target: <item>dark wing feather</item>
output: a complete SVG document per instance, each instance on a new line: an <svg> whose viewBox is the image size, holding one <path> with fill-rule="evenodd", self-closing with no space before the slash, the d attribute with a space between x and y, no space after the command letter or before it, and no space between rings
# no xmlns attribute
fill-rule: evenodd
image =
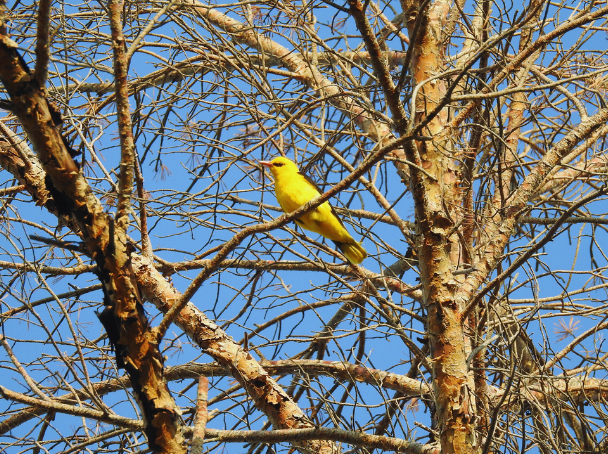
<svg viewBox="0 0 608 454"><path fill-rule="evenodd" d="M300 171L298 171L298 174L303 177L304 177L307 182L316 189L320 196L322 193L322 192L320 188L309 176L305 174Z"/></svg>
<svg viewBox="0 0 608 454"><path fill-rule="evenodd" d="M322 192L318 185L307 175L303 173L300 171L298 171L298 174L304 177L306 181L314 187L321 196ZM342 227L346 229L346 228L343 222L336 212L334 208L331 204L329 204L332 213L338 220L342 226Z"/></svg>

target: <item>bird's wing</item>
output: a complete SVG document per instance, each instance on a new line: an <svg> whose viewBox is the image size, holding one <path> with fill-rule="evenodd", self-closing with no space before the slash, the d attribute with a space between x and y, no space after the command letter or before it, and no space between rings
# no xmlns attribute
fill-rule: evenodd
<svg viewBox="0 0 608 454"><path fill-rule="evenodd" d="M316 189L319 195L323 194L322 193L322 192L318 185L307 175L299 171L298 170L298 174L302 176L310 185ZM330 207L331 211L331 212L337 219L343 228L347 229L346 228L342 220L338 215L332 205L328 203Z"/></svg>

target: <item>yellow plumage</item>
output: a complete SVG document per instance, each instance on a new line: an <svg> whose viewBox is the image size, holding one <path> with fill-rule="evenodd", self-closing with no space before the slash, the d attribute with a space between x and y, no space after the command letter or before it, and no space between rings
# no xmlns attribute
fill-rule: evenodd
<svg viewBox="0 0 608 454"><path fill-rule="evenodd" d="M315 185L310 179L300 172L296 164L287 158L283 157L278 157L270 161L260 161L261 164L269 168L275 180L275 192L278 203L286 213L292 212L309 201L321 194ZM354 264L360 264L367 256L367 251L356 241L351 236L328 202L325 202L316 208L297 219L296 223L303 228L319 234L328 239L332 240L349 261Z"/></svg>

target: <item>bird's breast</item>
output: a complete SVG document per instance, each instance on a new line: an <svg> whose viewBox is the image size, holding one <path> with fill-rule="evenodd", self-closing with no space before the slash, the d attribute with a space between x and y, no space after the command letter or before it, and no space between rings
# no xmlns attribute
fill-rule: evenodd
<svg viewBox="0 0 608 454"><path fill-rule="evenodd" d="M276 181L275 185L277 200L285 212L291 212L318 196L319 192L313 187L303 178L297 175L292 178L281 178Z"/></svg>

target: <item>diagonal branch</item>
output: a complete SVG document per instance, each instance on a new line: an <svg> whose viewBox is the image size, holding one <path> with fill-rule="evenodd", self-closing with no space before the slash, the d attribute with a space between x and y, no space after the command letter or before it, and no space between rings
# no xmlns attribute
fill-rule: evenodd
<svg viewBox="0 0 608 454"><path fill-rule="evenodd" d="M299 407L268 374L249 352L238 344L191 303L187 303L178 313L175 321L190 337L200 347L220 364L230 370L231 374L245 388L257 407L265 413L275 428L284 429L310 429L314 427ZM133 255L133 265L143 296L161 311L167 313L183 299L183 295L173 289L154 267L151 262L143 257ZM310 442L297 444L306 452L316 452L326 454L336 453L338 448L332 443Z"/></svg>
<svg viewBox="0 0 608 454"><path fill-rule="evenodd" d="M519 187L511 196L502 212L504 216L501 221L490 225L486 233L491 239L481 254L482 259L475 264L475 269L467 278L459 290L457 296L458 300L470 307L481 300L481 296L476 296L474 302L471 298L497 264L506 245L516 225L517 219L525 212L528 201L532 199L541 186L545 183L547 175L556 167L562 158L572 151L579 142L584 140L599 127L608 121L608 107L601 110L596 114L584 120L553 147L527 176ZM484 294L488 291L488 287L485 288Z"/></svg>
<svg viewBox="0 0 608 454"><path fill-rule="evenodd" d="M105 212L66 146L57 126L61 124L61 116L47 100L44 91L33 77L17 51L17 46L4 32L0 31L0 79L11 99L15 113L19 119L51 182L47 187L52 196L59 213L73 218L79 229L89 254L98 266L98 277L103 285L106 308L117 308L104 311L100 317L116 350L118 366L126 369L130 376L132 385L146 422L145 429L151 449L163 452L183 452L183 436L179 430L179 414L162 374L163 362L156 340L149 333L149 326L141 303L138 299L131 273L128 266L129 257L126 248L125 237L116 236L114 219Z"/></svg>
<svg viewBox="0 0 608 454"><path fill-rule="evenodd" d="M308 421L304 413L296 404L254 359L190 302L177 316L176 322L194 341L217 361L229 369L232 375L241 382L250 394L255 405L266 414L276 427L283 429L313 428L312 423ZM131 266L142 295L166 314L183 296L175 291L146 258L133 254ZM313 452L323 454L335 454L338 449L334 443L318 441L313 441L298 445L306 452ZM273 222L287 222L285 215ZM36 157L31 157L32 162L36 161ZM4 427L0 423L0 430ZM9 166L9 170L15 167Z"/></svg>
<svg viewBox="0 0 608 454"><path fill-rule="evenodd" d="M250 27L246 26L215 9L204 5L197 0L186 0L200 15L219 28L229 33L232 39L259 51L266 57L277 59L281 65L293 72L300 82L316 91L318 96L331 98L330 102L337 108L351 117L356 125L381 147L387 146L389 142L395 139L391 125L380 119L374 117L373 113L361 107L349 96L336 96L342 93L342 88L329 80L312 64L304 60L302 56L288 49L267 37L256 32ZM383 54L388 59L390 54ZM375 57L371 56L372 63Z"/></svg>

